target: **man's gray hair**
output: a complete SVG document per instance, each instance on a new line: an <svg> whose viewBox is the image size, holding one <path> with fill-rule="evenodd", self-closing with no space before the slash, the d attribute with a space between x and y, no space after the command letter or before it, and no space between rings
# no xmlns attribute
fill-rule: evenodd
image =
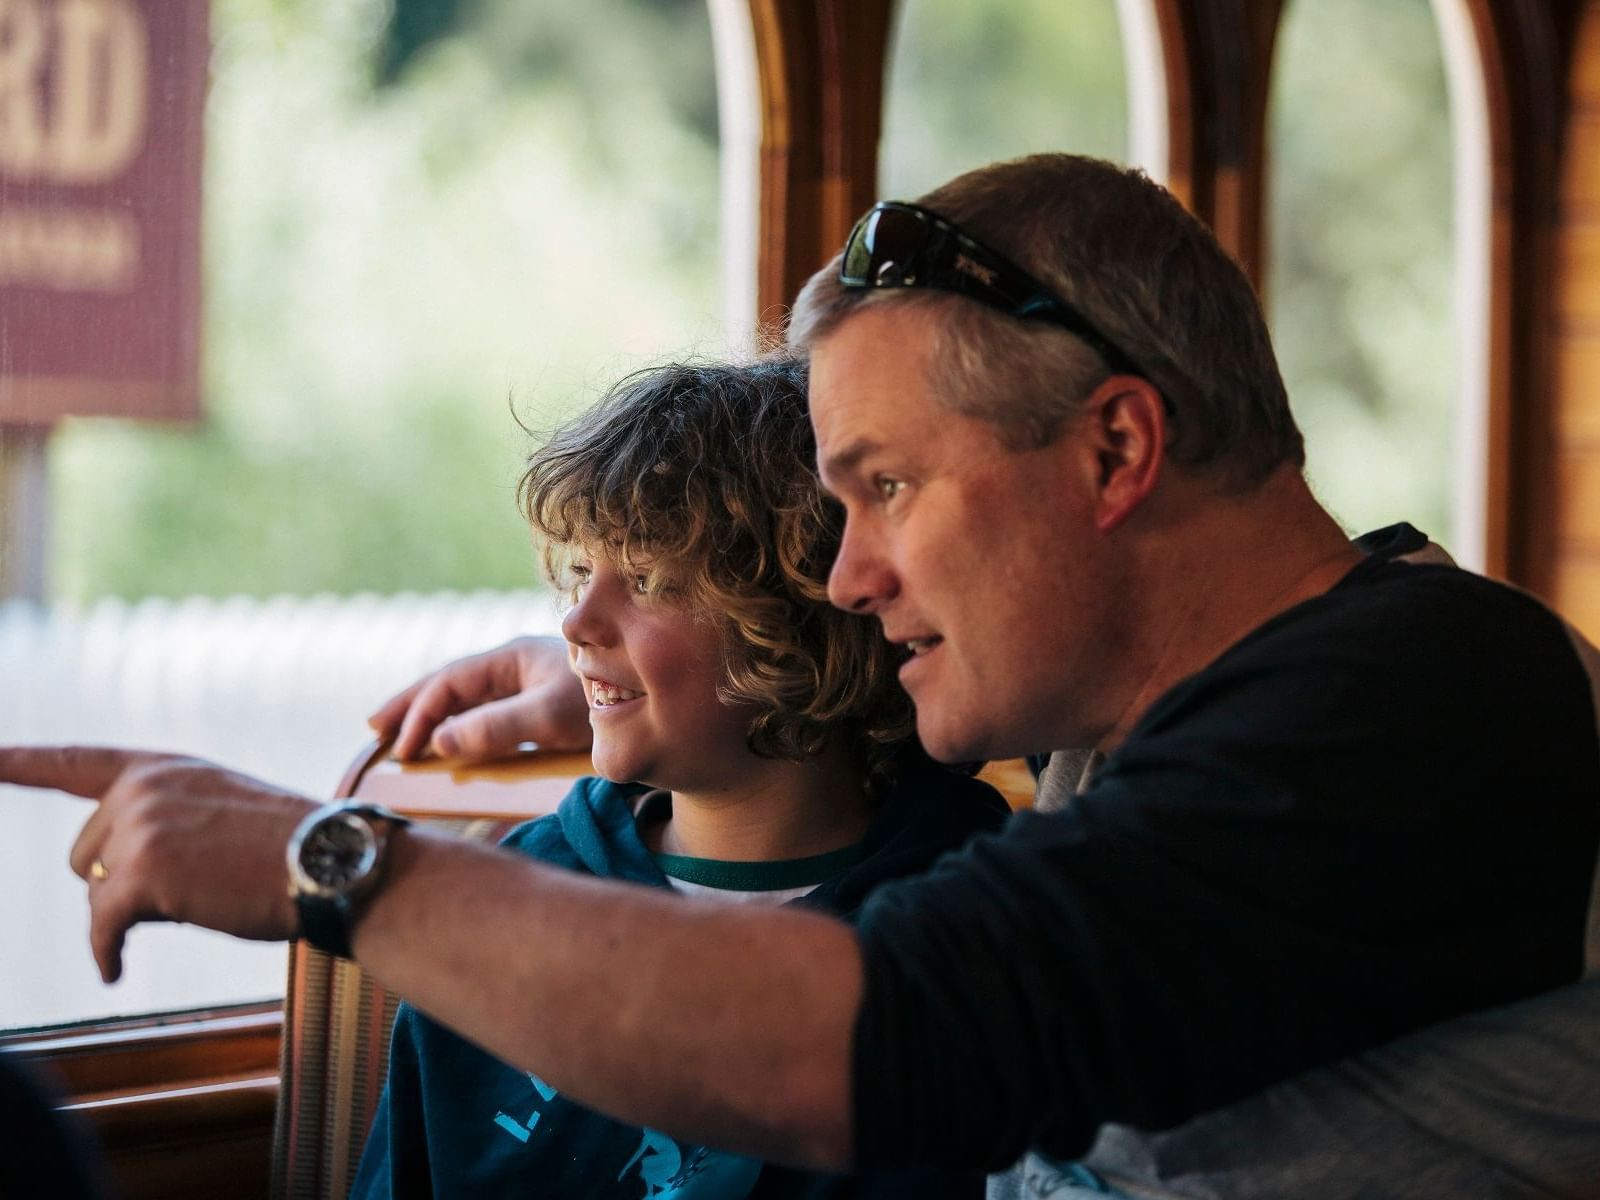
<svg viewBox="0 0 1600 1200"><path fill-rule="evenodd" d="M1303 441L1291 413L1258 299L1244 274L1203 224L1142 173L1086 157L1056 154L1029 157L969 171L917 200L1013 260L1079 310L1135 363L1168 402L1172 460L1212 475L1231 490L1252 488L1280 465L1304 466ZM1089 393L1112 372L1095 350L1056 324L1020 319L949 293L918 288L850 289L840 283L838 257L809 280L795 303L787 334L790 346L806 350L853 311L871 303L917 306L938 314L932 369L935 394L956 411L993 422L1012 450L1041 446L1052 442Z"/></svg>

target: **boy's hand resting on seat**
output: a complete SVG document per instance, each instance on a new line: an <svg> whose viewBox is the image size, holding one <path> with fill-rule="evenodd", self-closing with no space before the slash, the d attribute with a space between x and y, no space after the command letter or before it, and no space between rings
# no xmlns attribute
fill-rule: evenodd
<svg viewBox="0 0 1600 1200"><path fill-rule="evenodd" d="M566 643L559 638L520 637L492 650L452 662L391 698L369 718L369 724L381 737L393 737L395 758L411 761L427 750L442 758L484 761L509 755L528 741L550 750L581 750L589 747L592 737L585 696L569 665Z"/></svg>

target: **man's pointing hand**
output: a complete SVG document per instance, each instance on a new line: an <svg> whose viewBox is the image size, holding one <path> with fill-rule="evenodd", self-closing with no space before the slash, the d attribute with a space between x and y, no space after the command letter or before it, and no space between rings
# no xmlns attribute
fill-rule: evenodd
<svg viewBox="0 0 1600 1200"><path fill-rule="evenodd" d="M127 930L142 920L185 921L256 940L277 940L294 936L297 916L288 894L284 849L296 825L314 805L306 799L199 760L140 751L74 746L70 747L0 747L0 783L64 791L97 802L69 855L72 869L89 883L92 949L103 978L109 983L120 977L122 948Z"/></svg>

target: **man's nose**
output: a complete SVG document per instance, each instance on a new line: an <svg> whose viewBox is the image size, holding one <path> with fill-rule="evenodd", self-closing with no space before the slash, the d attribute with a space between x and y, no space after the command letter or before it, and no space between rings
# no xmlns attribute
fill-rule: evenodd
<svg viewBox="0 0 1600 1200"><path fill-rule="evenodd" d="M898 581L886 558L870 538L848 523L829 576L828 593L832 604L847 611L864 614L875 613L899 592Z"/></svg>

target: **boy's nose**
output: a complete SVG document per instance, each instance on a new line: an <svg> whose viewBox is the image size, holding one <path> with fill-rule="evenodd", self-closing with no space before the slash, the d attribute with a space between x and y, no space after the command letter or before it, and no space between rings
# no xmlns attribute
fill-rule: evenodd
<svg viewBox="0 0 1600 1200"><path fill-rule="evenodd" d="M606 615L603 597L598 596L596 587L592 583L578 594L575 601L562 618L561 631L564 638L572 645L605 645L614 640L615 624Z"/></svg>

